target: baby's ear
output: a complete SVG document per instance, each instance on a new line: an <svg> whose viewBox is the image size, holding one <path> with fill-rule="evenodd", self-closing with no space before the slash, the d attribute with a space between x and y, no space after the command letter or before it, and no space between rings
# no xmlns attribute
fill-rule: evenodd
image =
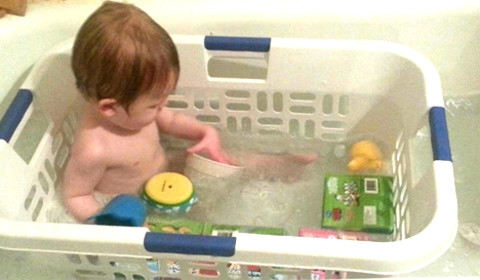
<svg viewBox="0 0 480 280"><path fill-rule="evenodd" d="M110 117L114 116L117 112L117 110L122 107L121 106L116 99L110 98L106 98L104 99L100 99L97 103L97 108L101 115L105 116L106 117Z"/></svg>

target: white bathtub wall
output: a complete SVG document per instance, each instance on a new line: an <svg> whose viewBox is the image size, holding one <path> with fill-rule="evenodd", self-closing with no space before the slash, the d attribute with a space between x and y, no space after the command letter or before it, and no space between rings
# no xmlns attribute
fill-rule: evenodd
<svg viewBox="0 0 480 280"><path fill-rule="evenodd" d="M27 11L27 15L23 17L8 15L0 20L0 100L6 99L0 106L0 116L4 113L8 104L25 78L32 65L39 57L58 43L74 35L76 31L85 18L93 9L92 4L83 4L67 5L67 3L51 3L55 8L51 10L49 2L45 3L31 4Z"/></svg>
<svg viewBox="0 0 480 280"><path fill-rule="evenodd" d="M221 1L177 1L178 5L160 1L147 10L171 32L182 34L205 34L298 38L381 40L400 43L410 47L428 57L440 71L444 87L449 92L463 92L479 88L474 85L480 75L480 50L476 47L480 31L480 1L403 1L395 3L390 1ZM148 6L138 3L142 7Z"/></svg>
<svg viewBox="0 0 480 280"><path fill-rule="evenodd" d="M188 0L167 1L132 1L149 13L171 33L182 34L204 34L246 36L290 37L330 39L360 39L392 41L406 45L425 55L435 64L441 75L444 91L449 94L463 94L480 89L477 76L480 76L480 51L476 46L480 32L480 1L434 1L404 1L394 4L383 1L260 1L247 0L239 1ZM37 1L30 4L26 17L6 16L0 20L0 97L16 91L21 79L38 56L60 41L73 36L83 20L99 5L99 1L89 0L68 0L64 1ZM4 104L0 109L0 113L6 109Z"/></svg>

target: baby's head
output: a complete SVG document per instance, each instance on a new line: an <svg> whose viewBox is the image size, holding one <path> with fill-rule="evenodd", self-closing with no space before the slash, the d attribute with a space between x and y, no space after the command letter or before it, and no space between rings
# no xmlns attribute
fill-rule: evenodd
<svg viewBox="0 0 480 280"><path fill-rule="evenodd" d="M132 103L140 97L151 93L167 95L171 92L167 88L175 88L180 69L177 50L171 38L166 31L144 12L134 5L107 1L90 16L79 30L73 47L72 60L72 67L76 80L77 88L88 101L113 100L127 110Z"/></svg>

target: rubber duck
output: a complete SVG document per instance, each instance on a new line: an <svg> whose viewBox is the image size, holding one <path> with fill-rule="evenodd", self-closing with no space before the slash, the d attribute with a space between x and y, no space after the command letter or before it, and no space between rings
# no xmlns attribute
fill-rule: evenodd
<svg viewBox="0 0 480 280"><path fill-rule="evenodd" d="M382 155L379 148L374 142L368 140L364 140L354 144L350 151L350 157L351 159L347 166L350 172L360 172L366 170L371 170L378 171L382 169L383 165Z"/></svg>

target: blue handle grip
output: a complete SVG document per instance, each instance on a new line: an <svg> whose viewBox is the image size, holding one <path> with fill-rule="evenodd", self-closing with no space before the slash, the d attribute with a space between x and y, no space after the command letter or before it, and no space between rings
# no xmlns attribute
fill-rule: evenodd
<svg viewBox="0 0 480 280"><path fill-rule="evenodd" d="M434 160L452 161L448 132L446 118L445 108L441 107L432 107L429 112L429 118L431 134L432 147L434 156Z"/></svg>
<svg viewBox="0 0 480 280"><path fill-rule="evenodd" d="M15 131L23 118L25 113L31 104L33 99L33 95L31 91L24 89L20 89L0 121L0 138L8 142L10 141Z"/></svg>
<svg viewBox="0 0 480 280"><path fill-rule="evenodd" d="M177 234L157 233L147 232L144 241L144 246L147 251L159 253L173 253L195 255L224 256L225 257L233 256L235 253L236 238L232 237L209 236L197 235L187 235Z"/></svg>
<svg viewBox="0 0 480 280"><path fill-rule="evenodd" d="M238 37L216 36L206 36L204 40L204 45L207 50L213 50L236 51L264 52L268 52L270 50L271 38L251 37Z"/></svg>

